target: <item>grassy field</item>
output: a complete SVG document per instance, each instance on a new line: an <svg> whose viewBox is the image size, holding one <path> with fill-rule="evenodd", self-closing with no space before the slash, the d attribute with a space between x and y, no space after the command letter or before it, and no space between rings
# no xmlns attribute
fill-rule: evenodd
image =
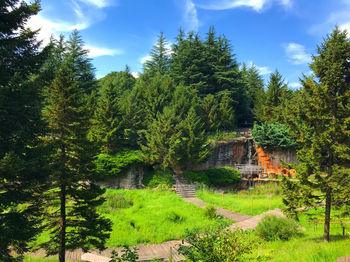
<svg viewBox="0 0 350 262"><path fill-rule="evenodd" d="M106 201L99 209L100 213L112 220L113 228L110 238L107 243L107 247L113 247L125 245L132 245L154 243L161 243L168 240L181 239L184 235L185 228L202 227L215 222L205 216L204 211L200 208L191 203L184 202L175 192L169 191L157 191L145 189L139 190L115 190L109 189L106 193ZM42 242L50 237L45 231L39 238L37 243Z"/></svg>
<svg viewBox="0 0 350 262"><path fill-rule="evenodd" d="M260 255L265 258L266 261L281 262L332 262L336 260L336 258L343 256L350 255L350 240L349 236L342 237L342 231L339 225L331 225L331 240L329 243L325 243L322 238L323 234L323 225L318 225L316 229L314 226L307 223L306 215L300 216L300 223L305 229L303 236L287 241L278 241L266 243L263 247L256 251L256 256ZM347 231L350 231L349 227Z"/></svg>
<svg viewBox="0 0 350 262"><path fill-rule="evenodd" d="M283 205L278 189L275 184L270 184L272 185L257 186L253 189L247 191L243 191L223 194L217 193L207 189L198 190L196 194L198 198L199 198L205 202L213 205L237 212L249 215L257 215L267 211L271 209L279 208L283 206Z"/></svg>

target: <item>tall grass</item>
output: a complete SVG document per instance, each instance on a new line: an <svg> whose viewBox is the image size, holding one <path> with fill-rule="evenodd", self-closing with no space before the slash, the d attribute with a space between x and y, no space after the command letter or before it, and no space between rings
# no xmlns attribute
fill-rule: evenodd
<svg viewBox="0 0 350 262"><path fill-rule="evenodd" d="M235 193L225 193L227 194L214 193L213 191L206 189L199 190L196 194L198 198L209 204L240 213L250 215L257 215L272 209L281 208L283 205L281 197L277 193L278 189L271 189L269 190L261 188L259 189L254 189L247 191L243 191Z"/></svg>
<svg viewBox="0 0 350 262"><path fill-rule="evenodd" d="M112 247L124 245L132 245L152 243L161 243L165 241L184 238L184 233L186 228L191 229L195 227L204 227L215 222L206 217L203 210L191 203L186 202L173 192L169 191L137 190L107 190L106 195L106 199L112 199L119 195L120 200L120 195L132 202L132 205L122 208L117 208L112 201L106 201L100 208L100 212L105 216L112 220L113 224L113 230L110 238L107 243L107 246Z"/></svg>

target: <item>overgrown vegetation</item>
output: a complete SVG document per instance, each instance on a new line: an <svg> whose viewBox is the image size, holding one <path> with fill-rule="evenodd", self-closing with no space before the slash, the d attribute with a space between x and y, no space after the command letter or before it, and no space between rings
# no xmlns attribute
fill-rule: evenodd
<svg viewBox="0 0 350 262"><path fill-rule="evenodd" d="M220 141L230 141L239 136L238 135L236 132L232 131L231 132L227 131L222 131L218 130L214 133L208 134L207 137L207 142L210 143L214 143Z"/></svg>
<svg viewBox="0 0 350 262"><path fill-rule="evenodd" d="M124 150L113 154L99 154L95 161L95 167L96 165L95 171L99 178L103 178L116 176L120 174L125 171L128 167L137 165L141 165L144 163L143 159L141 155L141 151L137 150Z"/></svg>
<svg viewBox="0 0 350 262"><path fill-rule="evenodd" d="M296 141L292 138L290 134L289 127L283 124L277 123L263 123L261 124L255 123L252 131L252 135L257 145L260 146L269 151L272 151L277 148L282 148L284 149L293 148L295 149L297 145Z"/></svg>
<svg viewBox="0 0 350 262"><path fill-rule="evenodd" d="M199 230L197 227L192 230L186 231L185 241L190 245L180 245L179 252L180 253L186 256L189 261L211 261L215 262L230 261L240 261L245 255L250 254L257 245L258 241L251 232L240 229L236 229L232 231L226 228L226 224L207 228L204 230Z"/></svg>
<svg viewBox="0 0 350 262"><path fill-rule="evenodd" d="M146 173L143 179L142 183L147 187L153 188L164 189L172 188L175 182L172 171L168 169L164 171L160 170L154 170Z"/></svg>
<svg viewBox="0 0 350 262"><path fill-rule="evenodd" d="M184 175L188 177L190 181L195 182L196 182L209 186L224 186L231 185L240 181L240 172L237 170L233 168L229 167L220 167L218 168L213 168L204 170L196 171L186 171L185 170Z"/></svg>

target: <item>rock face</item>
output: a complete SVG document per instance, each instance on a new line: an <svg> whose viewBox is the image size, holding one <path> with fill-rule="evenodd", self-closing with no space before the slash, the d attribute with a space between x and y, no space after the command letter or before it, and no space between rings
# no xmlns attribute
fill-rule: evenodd
<svg viewBox="0 0 350 262"><path fill-rule="evenodd" d="M204 162L192 168L194 170L201 170L210 168L214 168L226 166L233 167L241 171L242 174L259 174L263 173L270 174L289 174L289 171L281 167L280 159L288 163L297 163L296 151L291 149L277 149L272 152L267 152L260 147L256 146L251 138L239 137L227 142L222 141L217 143L214 147L212 155Z"/></svg>
<svg viewBox="0 0 350 262"><path fill-rule="evenodd" d="M125 172L115 177L111 177L97 183L97 184L106 188L115 189L137 189L142 187L142 180L145 172L144 167L140 166L132 166Z"/></svg>
<svg viewBox="0 0 350 262"><path fill-rule="evenodd" d="M257 147L256 152L257 152L256 156L258 161L258 164L264 169L264 173L269 174L283 174L287 175L294 176L294 172L290 170L286 169L281 166L281 164L280 160L287 163L297 163L297 159L296 152L294 149L277 149L271 152L267 152L267 151L260 147Z"/></svg>
<svg viewBox="0 0 350 262"><path fill-rule="evenodd" d="M235 167L236 165L251 164L256 162L254 157L255 151L254 147L252 143L252 140L244 137L239 137L227 142L221 141L217 142L214 147L212 155L203 163L196 166L192 169L200 170L225 166Z"/></svg>

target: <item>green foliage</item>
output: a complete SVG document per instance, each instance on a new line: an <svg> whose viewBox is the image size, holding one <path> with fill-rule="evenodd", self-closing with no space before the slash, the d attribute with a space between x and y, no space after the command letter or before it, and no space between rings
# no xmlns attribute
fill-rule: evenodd
<svg viewBox="0 0 350 262"><path fill-rule="evenodd" d="M48 124L49 134L44 139L50 145L51 151L49 156L50 168L50 184L47 192L46 215L47 220L45 225L51 236L49 240L42 244L49 255L58 253L60 262L64 260L65 250L81 248L85 250L95 247L102 250L108 238L111 227L111 221L97 214L97 207L105 201L101 196L105 191L95 184L95 178L92 171L93 165L93 155L95 151L93 145L87 140L89 111L86 107L86 95L91 80L89 76L93 76L92 66L87 56L87 52L83 47L83 42L75 30L66 44L66 50L61 55L62 62L55 73L52 83L45 87L45 100L46 106L43 111L43 115Z"/></svg>
<svg viewBox="0 0 350 262"><path fill-rule="evenodd" d="M175 181L174 180L172 170L168 169L164 171L160 170L154 170L145 174L145 175L142 182L146 187L154 188L165 189L173 187Z"/></svg>
<svg viewBox="0 0 350 262"><path fill-rule="evenodd" d="M168 44L164 36L163 32L162 31L158 37L157 43L153 46L150 55L151 59L145 62L144 66L144 70L146 74L151 75L157 74L158 73L162 75L169 73L170 59L170 51L168 48Z"/></svg>
<svg viewBox="0 0 350 262"><path fill-rule="evenodd" d="M205 170L195 171L185 171L184 174L193 182L198 182L204 184L208 186L223 186L236 183L240 181L240 172L230 167L220 167L218 168L213 168Z"/></svg>
<svg viewBox="0 0 350 262"><path fill-rule="evenodd" d="M214 142L214 144L219 141L230 141L235 138L239 136L236 132L222 131L218 130L214 133L209 133L207 136L207 142L213 144Z"/></svg>
<svg viewBox="0 0 350 262"><path fill-rule="evenodd" d="M131 249L129 246L125 245L124 244L123 249L121 252L122 253L120 257L119 257L118 253L114 250L113 249L112 254L110 262L134 262L138 261L139 258L138 253L138 249L139 248L135 247L131 250Z"/></svg>
<svg viewBox="0 0 350 262"><path fill-rule="evenodd" d="M297 144L295 140L290 135L289 127L285 125L278 123L271 123L273 124L265 123L259 124L255 123L252 131L252 135L257 145L262 147L268 150L272 151L277 148L296 148Z"/></svg>
<svg viewBox="0 0 350 262"><path fill-rule="evenodd" d="M33 239L42 229L40 224L42 215L42 193L45 188L47 180L47 152L39 137L46 135L45 125L41 117L42 103L41 96L42 88L39 75L40 69L47 56L48 48L41 46L41 42L37 40L38 31L33 31L25 27L26 23L30 18L38 13L40 9L39 1L32 1L28 2L16 0L0 1L0 15L1 19L0 26L0 233L0 261L11 261L20 260L23 253L29 249L27 243ZM15 258L10 255L12 251L18 252L19 257Z"/></svg>
<svg viewBox="0 0 350 262"><path fill-rule="evenodd" d="M337 28L325 38L323 43L317 49L317 55L313 56L313 62L310 66L317 78L305 76L302 80L303 87L298 97L298 101L293 111L289 124L294 135L301 147L298 153L299 164L296 168L299 182L297 186L299 194L307 191L300 202L300 197L295 197L293 201L288 201L288 208L293 209L301 203L311 207L321 201L325 201L327 207L325 210L324 239L329 240L331 208L332 204L339 208L350 205L350 193L349 189L350 179L349 173L350 151L350 135L348 131L350 127L350 112L349 108L350 100L350 85L348 80L350 73L350 42L347 32ZM295 186L286 187L287 191L293 190ZM291 192L286 195L296 194Z"/></svg>
<svg viewBox="0 0 350 262"><path fill-rule="evenodd" d="M256 231L257 235L267 241L272 241L281 240L285 241L289 240L293 237L297 236L300 232L299 229L299 225L293 220L289 218L284 218L273 215L268 215L263 217L261 221L257 224Z"/></svg>
<svg viewBox="0 0 350 262"><path fill-rule="evenodd" d="M263 113L263 107L265 99L264 85L264 81L262 77L259 72L258 68L252 63L248 68L246 64L243 64L241 71L246 90L249 103L249 111L246 118L248 122L252 122L256 119L261 120Z"/></svg>
<svg viewBox="0 0 350 262"><path fill-rule="evenodd" d="M95 161L95 172L100 178L104 178L118 175L125 171L128 168L133 165L140 165L144 163L141 155L141 151L135 150L126 149L114 154L99 154Z"/></svg>
<svg viewBox="0 0 350 262"><path fill-rule="evenodd" d="M208 155L209 151L205 143L205 137L200 118L197 114L195 107L197 98L195 93L191 90L182 86L178 86L175 90L174 95L168 106L164 107L162 113L158 113L145 131L145 143L141 146L146 162L152 165L157 165L164 169L170 167L174 169L179 166L183 168L192 163L198 163Z"/></svg>
<svg viewBox="0 0 350 262"><path fill-rule="evenodd" d="M114 211L116 209L122 209L129 208L133 206L133 202L131 198L122 194L114 194L116 195L111 195L107 198L106 199L106 205L104 206L108 206L112 210ZM103 212L107 213L110 210L103 210Z"/></svg>
<svg viewBox="0 0 350 262"><path fill-rule="evenodd" d="M209 218L209 219L213 219L217 218L216 209L215 207L211 205L207 205L206 207L205 205L204 212L205 216Z"/></svg>
<svg viewBox="0 0 350 262"><path fill-rule="evenodd" d="M277 122L283 122L284 118L283 112L284 112L289 100L291 99L293 93L291 90L287 89L287 85L284 80L281 74L277 70L269 76L270 78L265 95L264 102L262 106L262 114L258 115L259 119L258 120L262 122L274 123Z"/></svg>
<svg viewBox="0 0 350 262"><path fill-rule="evenodd" d="M103 152L113 153L120 147L129 145L125 138L124 130L127 125L125 122L127 122L123 115L122 104L122 100L126 91L131 90L131 89L135 83L135 80L128 70L128 67L126 71L116 72L111 73L99 80L100 89L99 90L99 95L91 122L91 126L89 132L89 138L97 143Z"/></svg>
<svg viewBox="0 0 350 262"><path fill-rule="evenodd" d="M258 240L248 231L244 231L240 229L236 229L232 231L226 228L225 225L218 225L220 226L210 227L203 231L196 228L192 230L187 230L185 240L190 245L180 245L178 252L182 254L190 261L222 262L241 261L247 254L251 253L254 248L258 243Z"/></svg>

